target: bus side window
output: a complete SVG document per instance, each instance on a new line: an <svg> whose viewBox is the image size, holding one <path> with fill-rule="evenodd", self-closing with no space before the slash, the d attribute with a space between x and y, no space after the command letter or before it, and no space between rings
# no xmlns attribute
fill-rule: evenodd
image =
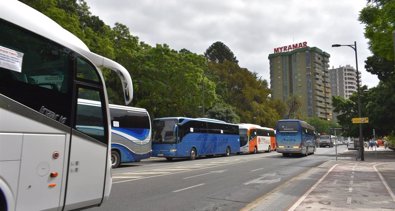
<svg viewBox="0 0 395 211"><path fill-rule="evenodd" d="M105 130L104 129L105 125L105 121L103 115L103 110L101 104L95 105L84 105L78 104L76 114L76 129L106 144ZM99 91L82 88L79 88L78 93L80 99L86 99L93 100L101 102L100 99L100 95Z"/></svg>
<svg viewBox="0 0 395 211"><path fill-rule="evenodd" d="M92 81L96 82L100 82L98 74L88 62L79 57L77 57L77 78L80 79Z"/></svg>

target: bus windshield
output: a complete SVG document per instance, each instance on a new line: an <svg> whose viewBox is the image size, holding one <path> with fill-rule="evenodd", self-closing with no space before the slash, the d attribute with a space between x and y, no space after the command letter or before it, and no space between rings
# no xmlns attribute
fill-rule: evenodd
<svg viewBox="0 0 395 211"><path fill-rule="evenodd" d="M277 128L278 132L298 132L298 122L278 122L278 124Z"/></svg>
<svg viewBox="0 0 395 211"><path fill-rule="evenodd" d="M154 120L153 123L153 143L165 143L167 144L172 143L176 143L176 140L175 127L179 120L175 119L170 119L172 120Z"/></svg>
<svg viewBox="0 0 395 211"><path fill-rule="evenodd" d="M240 140L240 146L242 146L246 145L248 141L247 130L248 129L241 129L239 130Z"/></svg>

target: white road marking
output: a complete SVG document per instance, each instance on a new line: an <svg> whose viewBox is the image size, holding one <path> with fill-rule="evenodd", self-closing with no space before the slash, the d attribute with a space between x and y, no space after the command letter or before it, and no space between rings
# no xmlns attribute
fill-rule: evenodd
<svg viewBox="0 0 395 211"><path fill-rule="evenodd" d="M113 179L138 179L144 177L142 176L112 176Z"/></svg>
<svg viewBox="0 0 395 211"><path fill-rule="evenodd" d="M169 172L161 171L163 172L135 172L121 173L121 175L149 175L162 174L171 173ZM117 176L116 174L115 176Z"/></svg>
<svg viewBox="0 0 395 211"><path fill-rule="evenodd" d="M351 197L347 197L347 204L349 204L350 205L352 201L352 198Z"/></svg>
<svg viewBox="0 0 395 211"><path fill-rule="evenodd" d="M265 168L259 168L257 169L251 170L251 172L260 171L258 170L263 170Z"/></svg>
<svg viewBox="0 0 395 211"><path fill-rule="evenodd" d="M276 173L271 173L269 174L263 174L262 176L255 179L247 182L245 183L244 184L244 185L257 184L270 184L282 181L280 177L275 179L264 179L268 177L272 177L276 176Z"/></svg>
<svg viewBox="0 0 395 211"><path fill-rule="evenodd" d="M336 164L331 168L330 168L326 174L318 181L300 198L299 199L288 211L294 211L303 201L316 187L317 189L317 187L327 176L338 164Z"/></svg>
<svg viewBox="0 0 395 211"><path fill-rule="evenodd" d="M113 184L116 184L128 182L132 182L143 179L147 179L156 177L169 175L176 174L183 172L188 172L196 170L201 170L213 168L221 166L221 167L227 165L233 165L239 163L248 162L261 159L268 156L273 154L268 153L263 155L266 155L264 156L258 156L248 157L240 159L232 159L225 161L214 161L211 163L204 163L202 164L198 163L190 165L190 164L185 167L184 169L178 168L161 168L149 170L152 172L157 172L157 174L153 175L147 175L143 177L139 178L129 179L119 179L119 181L114 181ZM113 176L117 176L123 173L113 173ZM168 172L169 173L164 173L164 172ZM181 166L176 166L179 167ZM199 167L201 168L196 168Z"/></svg>
<svg viewBox="0 0 395 211"><path fill-rule="evenodd" d="M190 189L201 186L205 185L205 183L201 183L201 184L196 185L181 189L180 189L173 191L171 191L175 193Z"/></svg>
<svg viewBox="0 0 395 211"><path fill-rule="evenodd" d="M188 179L197 177L211 174L219 173L223 173L227 171L227 169L225 169L223 170L211 171L206 173L195 175L183 178L184 179Z"/></svg>
<svg viewBox="0 0 395 211"><path fill-rule="evenodd" d="M377 170L376 166L380 165L382 164L375 164L373 167L375 171L376 171L380 178L382 182L386 188L393 200L394 202L395 200L395 196L391 189L388 185L381 173Z"/></svg>

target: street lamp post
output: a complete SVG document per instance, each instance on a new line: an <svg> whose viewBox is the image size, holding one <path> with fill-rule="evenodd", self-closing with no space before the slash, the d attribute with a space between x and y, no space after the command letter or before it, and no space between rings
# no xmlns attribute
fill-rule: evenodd
<svg viewBox="0 0 395 211"><path fill-rule="evenodd" d="M360 81L360 74L358 68L357 48L357 44L355 40L353 45L349 45L333 44L332 47L336 47L347 46L353 49L355 53L356 66L357 82L357 93L358 113L358 117L361 118L361 99ZM364 161L364 149L363 138L362 123L359 123L359 131L360 157L361 161Z"/></svg>

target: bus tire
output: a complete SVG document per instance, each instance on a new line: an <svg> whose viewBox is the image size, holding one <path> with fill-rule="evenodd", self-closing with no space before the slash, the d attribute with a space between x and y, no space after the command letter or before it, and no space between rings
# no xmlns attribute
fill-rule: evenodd
<svg viewBox="0 0 395 211"><path fill-rule="evenodd" d="M226 148L225 156L230 156L231 152L231 150L229 146Z"/></svg>
<svg viewBox="0 0 395 211"><path fill-rule="evenodd" d="M257 147L255 145L253 153L256 154L257 154L258 150L257 152Z"/></svg>
<svg viewBox="0 0 395 211"><path fill-rule="evenodd" d="M111 158L112 168L118 168L121 162L121 160L119 152L116 150L111 150Z"/></svg>
<svg viewBox="0 0 395 211"><path fill-rule="evenodd" d="M271 152L271 146L269 144L267 152Z"/></svg>
<svg viewBox="0 0 395 211"><path fill-rule="evenodd" d="M283 157L288 157L290 155L287 153L282 153Z"/></svg>
<svg viewBox="0 0 395 211"><path fill-rule="evenodd" d="M2 191L0 189L0 211L7 211L7 205L5 197Z"/></svg>
<svg viewBox="0 0 395 211"><path fill-rule="evenodd" d="M173 159L173 157L166 157L167 162L168 161L172 161Z"/></svg>
<svg viewBox="0 0 395 211"><path fill-rule="evenodd" d="M189 159L191 160L195 160L197 156L197 152L195 148L193 147L190 152L190 156Z"/></svg>

